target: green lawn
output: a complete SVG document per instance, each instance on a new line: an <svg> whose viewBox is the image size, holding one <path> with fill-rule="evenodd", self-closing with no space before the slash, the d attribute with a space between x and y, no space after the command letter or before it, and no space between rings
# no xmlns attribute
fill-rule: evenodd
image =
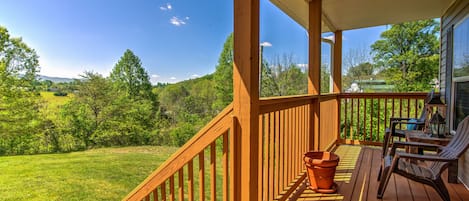
<svg viewBox="0 0 469 201"><path fill-rule="evenodd" d="M61 154L28 155L18 156L4 156L0 157L0 200L94 200L120 200L135 187L172 154L179 148L175 147L141 146L139 147L111 148L96 149L80 152Z"/></svg>

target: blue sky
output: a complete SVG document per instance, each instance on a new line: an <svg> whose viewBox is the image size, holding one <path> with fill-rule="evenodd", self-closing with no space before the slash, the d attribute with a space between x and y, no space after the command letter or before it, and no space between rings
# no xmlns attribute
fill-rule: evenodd
<svg viewBox="0 0 469 201"><path fill-rule="evenodd" d="M31 47L35 49L40 57L41 70L40 74L44 75L76 78L86 70L91 70L107 76L126 49L130 49L141 59L143 66L151 77L153 82L175 82L200 76L214 72L225 39L233 31L233 0L179 0L175 1L147 0L49 0L45 1L29 0L3 0L0 9L0 26L6 27L12 36L21 37ZM291 55L297 63L307 63L307 36L305 30L281 12L267 0L261 0L261 41L267 41L273 45L264 49L264 57L268 60L284 54ZM349 48L367 47L379 38L379 33L383 31L384 27L373 28L344 32L344 54Z"/></svg>

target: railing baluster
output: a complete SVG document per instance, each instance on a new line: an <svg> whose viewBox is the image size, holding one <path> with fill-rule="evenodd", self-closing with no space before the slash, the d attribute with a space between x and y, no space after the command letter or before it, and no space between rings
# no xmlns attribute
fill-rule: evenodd
<svg viewBox="0 0 469 201"><path fill-rule="evenodd" d="M153 191L153 201L158 201L159 200L158 197L158 190L157 189L159 188L155 188Z"/></svg>
<svg viewBox="0 0 469 201"><path fill-rule="evenodd" d="M347 125L349 124L347 116L348 118L348 115L347 114L349 110L348 107L348 100L350 99L346 98L348 99L344 99L340 100L346 103L342 104L344 105L344 117L345 121L344 130L344 136L343 134L344 140L347 139L348 133L347 134L348 128L347 130L348 126Z"/></svg>
<svg viewBox="0 0 469 201"><path fill-rule="evenodd" d="M371 99L370 110L371 108L370 117L370 126L369 124L370 130L370 136L369 140L370 142L373 141L373 120L374 108L374 104L373 100L374 102L373 96Z"/></svg>
<svg viewBox="0 0 469 201"><path fill-rule="evenodd" d="M366 141L367 137L366 126L367 108L367 99L364 99L364 106L363 121L363 141Z"/></svg>
<svg viewBox="0 0 469 201"><path fill-rule="evenodd" d="M183 179L184 179L183 173L183 169L182 167L179 171L178 176L178 184L179 190L178 188L179 194L178 199L180 200L184 200L184 183Z"/></svg>
<svg viewBox="0 0 469 201"><path fill-rule="evenodd" d="M410 118L410 100L411 99L407 98L407 118Z"/></svg>
<svg viewBox="0 0 469 201"><path fill-rule="evenodd" d="M269 155L268 157L269 149L269 129L270 125L269 114L264 114L263 124L264 126L263 133L264 137L263 144L263 190L263 199L268 200L269 178Z"/></svg>
<svg viewBox="0 0 469 201"><path fill-rule="evenodd" d="M351 111L350 118L351 116L350 121L350 130L349 128L350 132L350 140L353 140L353 124L354 120L353 122L354 106L354 98L351 98Z"/></svg>
<svg viewBox="0 0 469 201"><path fill-rule="evenodd" d="M280 167L279 172L280 173L279 180L280 191L281 193L284 189L285 185L285 171L284 166L285 168L285 162L286 162L284 158L285 154L284 133L284 125L285 121L284 114L284 110L280 110L279 115L279 150L280 154L279 159L279 163Z"/></svg>
<svg viewBox="0 0 469 201"><path fill-rule="evenodd" d="M265 115L261 114L259 116L259 144L260 142L259 151L259 161L260 161L258 169L258 175L263 178L258 180L258 185L262 193L259 193L258 201L259 200L263 200L265 192L264 189L265 178L264 176L265 172L264 169L265 165L264 160L265 160L264 153L264 145L265 147L264 137L265 133L264 132L265 127L264 122L264 116Z"/></svg>
<svg viewBox="0 0 469 201"><path fill-rule="evenodd" d="M166 187L165 183L167 182L163 182L161 185L161 197L162 201L167 201L166 192Z"/></svg>
<svg viewBox="0 0 469 201"><path fill-rule="evenodd" d="M279 192L279 185L280 181L279 174L279 167L280 163L279 159L280 151L279 153L280 147L279 136L280 130L279 115L279 111L276 111L275 114L275 121L274 119L275 125L275 136L274 143L275 149L274 166L275 164L274 179L276 181L272 183L274 183L274 198L278 196Z"/></svg>
<svg viewBox="0 0 469 201"><path fill-rule="evenodd" d="M378 124L376 124L378 128L376 131L376 138L378 141L382 141L379 138L380 134L379 133L380 131L379 126L381 123L381 115L380 117L381 113L380 115L381 107L381 99L379 98L377 99L378 103L378 119L377 117L378 121Z"/></svg>
<svg viewBox="0 0 469 201"><path fill-rule="evenodd" d="M189 201L193 201L194 199L194 182L193 165L193 160L190 160L188 163L188 196ZM227 176L228 174L224 175Z"/></svg>
<svg viewBox="0 0 469 201"><path fill-rule="evenodd" d="M286 186L288 186L290 181L291 181L291 135L292 137L291 132L291 111L292 110L288 109L284 112L286 112L286 125L285 123L286 129L285 137L286 139L285 145L286 143L286 161L288 161L286 164L286 182L285 180Z"/></svg>
<svg viewBox="0 0 469 201"><path fill-rule="evenodd" d="M223 201L228 201L229 184L228 183L229 168L228 149L229 144L228 137L228 132L227 132L223 134L223 154L222 158L223 164L222 162L223 168L222 166L223 170Z"/></svg>
<svg viewBox="0 0 469 201"><path fill-rule="evenodd" d="M268 189L269 193L269 199L267 200L273 200L274 194L274 148L275 140L274 142L275 130L275 124L274 119L275 121L274 113L272 112L270 113L269 114L269 133L268 131L269 138L269 142L268 144L269 148L268 157L269 163L268 167L269 173L269 185Z"/></svg>
<svg viewBox="0 0 469 201"><path fill-rule="evenodd" d="M205 165L204 150L202 150L199 154L199 199L200 201L204 201L205 199Z"/></svg>
<svg viewBox="0 0 469 201"><path fill-rule="evenodd" d="M175 201L175 196L174 181L174 176L173 174L170 178L170 187L169 185L170 189L170 201Z"/></svg>
<svg viewBox="0 0 469 201"><path fill-rule="evenodd" d="M211 143L210 148L210 169L211 187L211 200L213 201L217 200L216 195L216 141L215 141Z"/></svg>

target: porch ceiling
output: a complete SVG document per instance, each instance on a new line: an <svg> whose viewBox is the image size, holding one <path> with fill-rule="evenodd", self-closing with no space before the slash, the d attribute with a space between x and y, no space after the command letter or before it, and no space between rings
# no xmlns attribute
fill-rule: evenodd
<svg viewBox="0 0 469 201"><path fill-rule="evenodd" d="M348 30L376 26L390 24L395 24L408 21L437 18L442 16L445 12L455 0L323 0L322 5L323 10L322 19L322 32L326 32L338 30ZM306 29L308 29L308 4L309 0L269 0L275 5Z"/></svg>

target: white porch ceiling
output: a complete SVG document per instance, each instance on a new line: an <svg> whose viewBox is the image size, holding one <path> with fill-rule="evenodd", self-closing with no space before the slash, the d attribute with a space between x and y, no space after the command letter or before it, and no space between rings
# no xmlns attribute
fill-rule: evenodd
<svg viewBox="0 0 469 201"><path fill-rule="evenodd" d="M322 17L322 32L326 32L338 30L348 30L375 26L400 23L408 21L437 18L442 16L455 0L322 0L322 6L323 10ZM308 4L309 0L269 0L275 5L284 12L306 29L308 29Z"/></svg>

